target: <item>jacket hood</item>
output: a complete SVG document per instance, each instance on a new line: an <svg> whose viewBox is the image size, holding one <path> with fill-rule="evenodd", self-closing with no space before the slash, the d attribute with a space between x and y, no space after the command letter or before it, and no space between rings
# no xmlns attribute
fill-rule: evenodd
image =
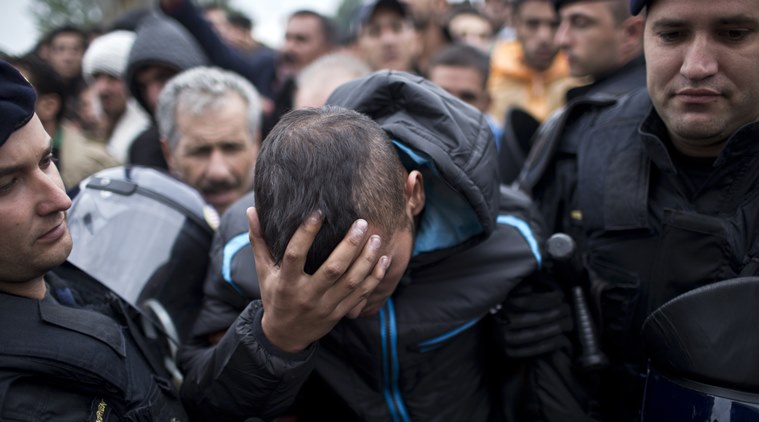
<svg viewBox="0 0 759 422"><path fill-rule="evenodd" d="M125 79L129 87L130 93L140 104L147 111L152 115L154 113L149 108L139 89L135 76L136 71L146 65L161 65L175 70L179 73L190 68L209 64L207 57L194 38L186 29L171 19L159 14L150 14L142 19L137 29L135 39L129 55Z"/></svg>
<svg viewBox="0 0 759 422"><path fill-rule="evenodd" d="M345 107L365 114L377 122L392 139L405 166L422 172L426 197L425 206L416 235L414 255L433 253L438 259L448 255L453 250L468 247L486 238L494 230L498 206L498 182L495 146L487 120L483 114L421 77L402 72L383 70L337 87L326 103Z"/></svg>

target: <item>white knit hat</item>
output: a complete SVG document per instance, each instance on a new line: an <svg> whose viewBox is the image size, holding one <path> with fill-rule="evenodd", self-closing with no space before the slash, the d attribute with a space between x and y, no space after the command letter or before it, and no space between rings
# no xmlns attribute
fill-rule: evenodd
<svg viewBox="0 0 759 422"><path fill-rule="evenodd" d="M88 84L92 82L93 76L97 73L104 73L122 79L127 66L127 62L131 48L135 38L135 33L130 31L122 30L118 30L102 35L91 42L84 55L82 61L83 75Z"/></svg>

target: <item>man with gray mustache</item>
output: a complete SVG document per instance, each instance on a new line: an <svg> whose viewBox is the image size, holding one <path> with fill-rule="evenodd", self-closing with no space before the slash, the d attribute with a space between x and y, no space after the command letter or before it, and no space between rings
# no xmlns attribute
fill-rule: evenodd
<svg viewBox="0 0 759 422"><path fill-rule="evenodd" d="M260 146L261 103L257 92L253 86L239 75L216 68L198 67L184 72L171 79L162 91L158 101L156 116L161 136L161 146L171 173L197 189L206 201L221 215L229 206L252 188L254 163Z"/></svg>

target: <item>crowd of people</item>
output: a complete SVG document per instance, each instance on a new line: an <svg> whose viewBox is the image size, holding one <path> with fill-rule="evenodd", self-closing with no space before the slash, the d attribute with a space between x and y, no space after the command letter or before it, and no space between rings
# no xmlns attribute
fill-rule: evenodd
<svg viewBox="0 0 759 422"><path fill-rule="evenodd" d="M240 12L216 5L201 7L192 0L157 0L155 8L130 11L99 32L67 25L47 33L30 53L0 59L0 224L4 234L0 263L0 420L199 421L233 420L654 421L658 408L650 404L652 370L674 385L747 404L759 421L759 364L750 340L731 348L730 360L742 362L741 371L675 364L715 350L701 346L685 352L686 337L675 346L640 334L654 312L685 294L736 279L759 293L758 143L759 85L752 73L759 63L759 10L749 0L488 0L450 4L445 0L374 0L361 2L344 32L330 17L307 9L289 15L281 48L273 49L253 38L253 22Z"/></svg>

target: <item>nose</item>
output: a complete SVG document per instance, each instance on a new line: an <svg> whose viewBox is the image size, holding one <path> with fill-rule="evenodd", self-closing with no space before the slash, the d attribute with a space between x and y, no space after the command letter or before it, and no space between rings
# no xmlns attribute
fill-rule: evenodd
<svg viewBox="0 0 759 422"><path fill-rule="evenodd" d="M380 35L380 42L384 45L393 45L395 41L396 37L392 30L387 29L382 27Z"/></svg>
<svg viewBox="0 0 759 422"><path fill-rule="evenodd" d="M206 173L206 177L210 180L215 181L227 181L233 179L233 174L230 166L223 152L215 148L210 155Z"/></svg>
<svg viewBox="0 0 759 422"><path fill-rule="evenodd" d="M556 33L555 26L549 23L542 23L538 29L537 37L544 43L553 44L555 37Z"/></svg>
<svg viewBox="0 0 759 422"><path fill-rule="evenodd" d="M93 86L95 92L101 93L107 91L108 85L108 81L106 76L101 74L94 77Z"/></svg>
<svg viewBox="0 0 759 422"><path fill-rule="evenodd" d="M56 213L65 211L71 207L71 200L67 194L55 164L51 164L52 168L47 171L39 170L36 174L35 187L38 193L38 200L36 206L36 211L39 216L47 216Z"/></svg>
<svg viewBox="0 0 759 422"><path fill-rule="evenodd" d="M708 78L716 74L718 70L718 63L717 54L719 49L712 46L706 36L695 36L692 43L686 47L680 72L686 79L696 81Z"/></svg>

